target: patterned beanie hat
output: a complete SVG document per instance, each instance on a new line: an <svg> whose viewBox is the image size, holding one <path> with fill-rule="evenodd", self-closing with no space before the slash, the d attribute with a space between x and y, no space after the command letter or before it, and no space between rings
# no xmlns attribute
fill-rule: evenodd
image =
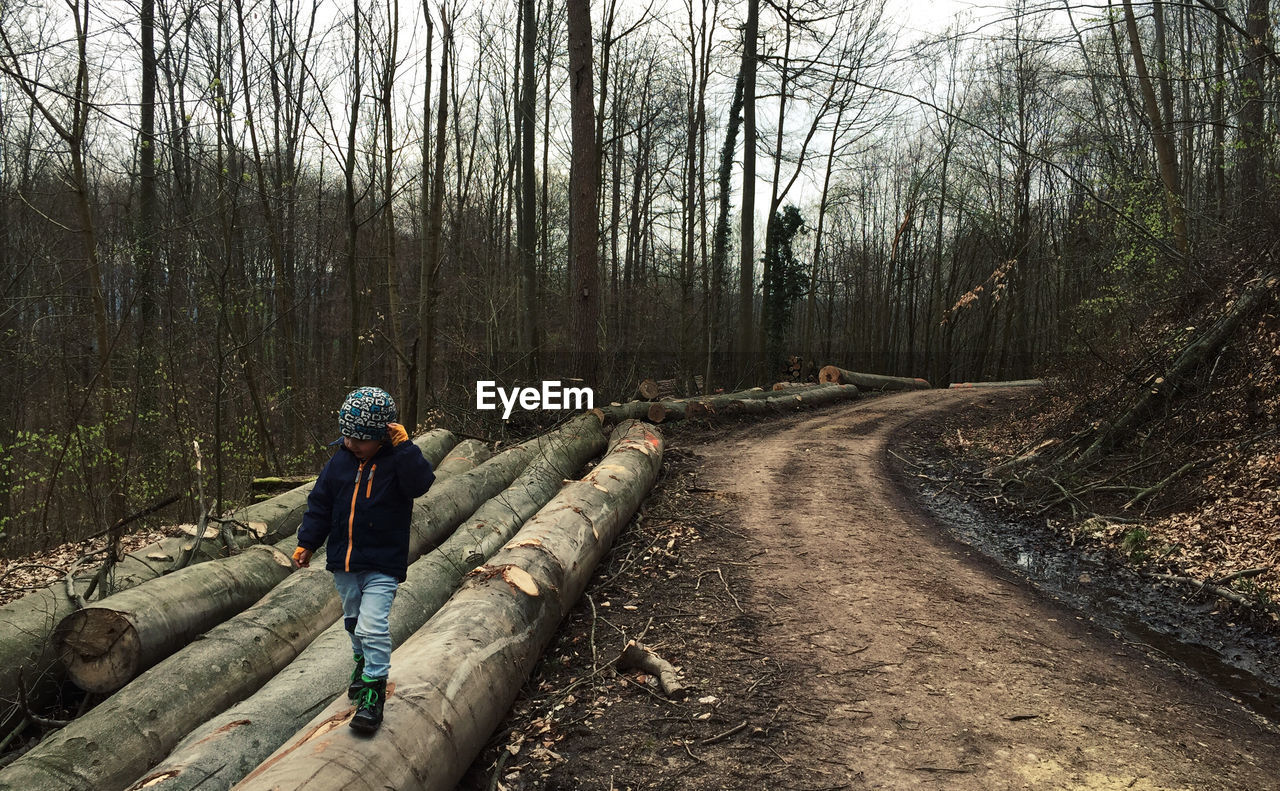
<svg viewBox="0 0 1280 791"><path fill-rule="evenodd" d="M338 419L341 435L355 439L368 440L381 440L385 438L387 423L397 422L398 414L394 400L386 391L376 387L361 387L351 392L346 398L339 411Z"/></svg>

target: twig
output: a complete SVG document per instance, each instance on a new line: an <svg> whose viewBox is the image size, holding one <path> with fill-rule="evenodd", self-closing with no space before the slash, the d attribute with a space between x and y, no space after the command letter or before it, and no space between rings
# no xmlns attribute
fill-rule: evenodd
<svg viewBox="0 0 1280 791"><path fill-rule="evenodd" d="M1228 600L1250 609L1254 606L1252 602L1239 594L1227 588L1207 582L1203 582L1184 576L1158 573L1151 575L1157 579L1178 582L1198 586L1196 593L1206 590L1221 598Z"/></svg>
<svg viewBox="0 0 1280 791"><path fill-rule="evenodd" d="M3 752L14 739L30 724L30 720L24 716L17 726L2 740L0 740L0 752Z"/></svg>
<svg viewBox="0 0 1280 791"><path fill-rule="evenodd" d="M748 726L748 722L745 720L738 725L714 736L704 739L698 743L702 746L711 745L735 735L743 730Z"/></svg>
<svg viewBox="0 0 1280 791"><path fill-rule="evenodd" d="M75 574L80 564L99 552L95 552L78 557L68 570L64 579L66 594L78 610L86 608L86 601L84 597L77 592L75 585Z"/></svg>
<svg viewBox="0 0 1280 791"><path fill-rule="evenodd" d="M1245 569L1229 574L1211 581L1213 585L1225 585L1235 580L1255 577L1272 570L1272 566Z"/></svg>
<svg viewBox="0 0 1280 791"><path fill-rule="evenodd" d="M57 729L69 724L69 720L59 720L42 717L34 713L29 704L25 681L20 670L18 678L18 703L20 711L33 723L44 727Z"/></svg>
<svg viewBox="0 0 1280 791"><path fill-rule="evenodd" d="M737 598L730 589L719 567L716 570L717 575L719 576L726 591L733 601L739 612L745 614L745 610L741 606Z"/></svg>
<svg viewBox="0 0 1280 791"><path fill-rule="evenodd" d="M506 762L511 753L504 747L503 747L497 760L496 760L494 772L488 785L488 791L494 791L497 789L502 772Z"/></svg>

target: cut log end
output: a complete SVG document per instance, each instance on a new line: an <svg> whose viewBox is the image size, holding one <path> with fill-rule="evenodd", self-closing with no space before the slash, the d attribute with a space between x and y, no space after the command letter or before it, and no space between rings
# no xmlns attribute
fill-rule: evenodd
<svg viewBox="0 0 1280 791"><path fill-rule="evenodd" d="M668 410L660 402L656 402L648 408L647 416L649 421L655 423L662 423L666 418L668 414Z"/></svg>
<svg viewBox="0 0 1280 791"><path fill-rule="evenodd" d="M645 379L640 384L637 391L639 400L646 400L650 401L655 400L659 397L659 388L657 382L652 379Z"/></svg>
<svg viewBox="0 0 1280 791"><path fill-rule="evenodd" d="M841 371L837 366L831 365L827 365L822 368L819 373L819 382L824 383L841 383Z"/></svg>
<svg viewBox="0 0 1280 791"><path fill-rule="evenodd" d="M137 675L141 652L141 642L135 627L124 614L112 610L90 607L78 611L63 621L55 632L54 639L69 677L77 686L89 692L107 694L117 690Z"/></svg>

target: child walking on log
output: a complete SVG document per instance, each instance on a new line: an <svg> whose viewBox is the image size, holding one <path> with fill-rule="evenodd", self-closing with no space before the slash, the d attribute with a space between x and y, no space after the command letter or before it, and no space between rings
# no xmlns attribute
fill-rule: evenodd
<svg viewBox="0 0 1280 791"><path fill-rule="evenodd" d="M326 569L331 572L343 606L344 624L351 637L355 664L347 694L357 706L349 727L363 734L374 734L382 722L392 647L388 616L398 585L406 579L413 500L426 492L434 480L433 469L399 423L393 397L378 387L362 387L348 394L339 412L340 448L324 467L310 494L293 558L300 567L308 567L313 552L328 540Z"/></svg>

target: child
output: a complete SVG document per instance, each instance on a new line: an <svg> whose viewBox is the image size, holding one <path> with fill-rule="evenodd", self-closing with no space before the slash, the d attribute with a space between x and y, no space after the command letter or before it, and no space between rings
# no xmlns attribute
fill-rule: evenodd
<svg viewBox="0 0 1280 791"><path fill-rule="evenodd" d="M374 734L382 720L392 644L387 618L399 583L406 579L413 500L426 492L434 480L432 467L398 422L395 404L388 392L374 387L361 387L348 395L338 414L342 446L324 467L310 494L293 558L300 567L308 567L313 552L328 539L326 570L331 571L343 605L344 622L352 641L355 665L347 695L357 704L350 728L363 734Z"/></svg>

